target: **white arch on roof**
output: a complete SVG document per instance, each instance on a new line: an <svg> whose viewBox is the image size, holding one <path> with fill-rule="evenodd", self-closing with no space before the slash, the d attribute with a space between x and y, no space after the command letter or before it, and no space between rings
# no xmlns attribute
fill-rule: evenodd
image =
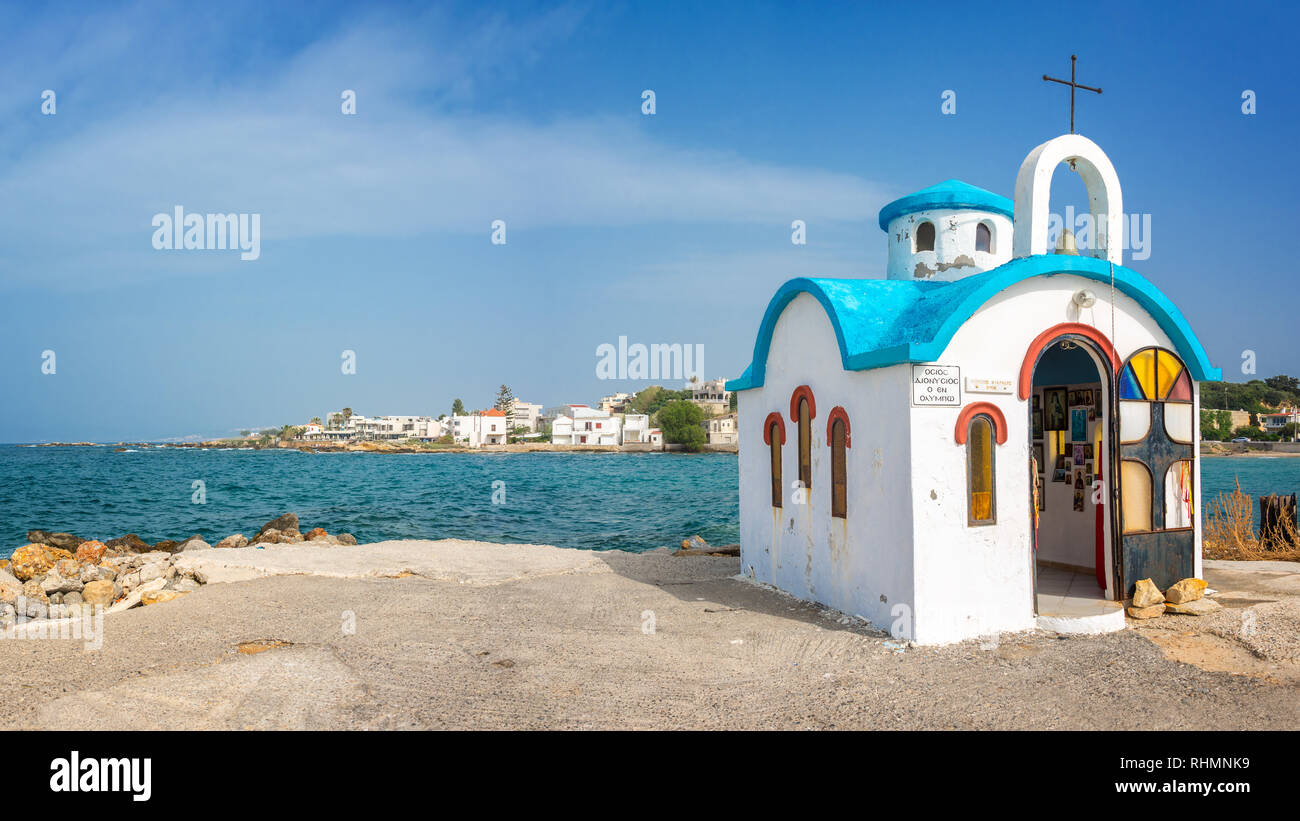
<svg viewBox="0 0 1300 821"><path fill-rule="evenodd" d="M1088 195L1090 212L1094 215L1097 251L1091 255L1100 256L1101 249L1105 250L1104 258L1117 265L1122 265L1123 210L1121 189L1115 169L1106 155L1093 141L1081 135L1071 134L1057 137L1038 146L1029 153L1019 169L1014 191L1013 256L1017 258L1048 253L1048 235L1051 183L1055 171L1061 163L1072 161L1084 182Z"/></svg>

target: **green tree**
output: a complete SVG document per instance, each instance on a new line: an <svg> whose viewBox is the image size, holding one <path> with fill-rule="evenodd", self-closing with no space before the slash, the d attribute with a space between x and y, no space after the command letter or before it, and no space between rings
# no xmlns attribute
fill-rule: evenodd
<svg viewBox="0 0 1300 821"><path fill-rule="evenodd" d="M679 399L668 402L657 412L657 425L662 431L667 442L684 445L686 450L693 452L698 451L708 438L700 424L703 420L703 411L692 402Z"/></svg>
<svg viewBox="0 0 1300 821"><path fill-rule="evenodd" d="M1274 389L1294 393L1300 390L1300 378L1293 377L1286 375L1277 375L1264 380L1265 385Z"/></svg>
<svg viewBox="0 0 1300 821"><path fill-rule="evenodd" d="M503 383L499 388L493 408L505 414L507 423L505 428L511 431L514 427L514 412L515 398L510 388Z"/></svg>
<svg viewBox="0 0 1300 821"><path fill-rule="evenodd" d="M241 430L240 433L241 437L247 438L251 434L250 430L244 429L246 430Z"/></svg>
<svg viewBox="0 0 1300 821"><path fill-rule="evenodd" d="M342 415L345 428L350 419L354 415L353 410L349 407L345 407L342 411Z"/></svg>
<svg viewBox="0 0 1300 821"><path fill-rule="evenodd" d="M453 401L451 412L453 416L462 416L466 415L465 407L461 399L458 398Z"/></svg>

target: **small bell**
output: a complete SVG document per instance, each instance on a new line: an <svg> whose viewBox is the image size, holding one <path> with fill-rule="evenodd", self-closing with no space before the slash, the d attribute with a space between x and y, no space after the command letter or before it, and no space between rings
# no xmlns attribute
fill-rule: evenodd
<svg viewBox="0 0 1300 821"><path fill-rule="evenodd" d="M1072 231L1066 229L1062 231L1055 250L1055 254L1070 255L1079 255L1075 240L1075 237Z"/></svg>

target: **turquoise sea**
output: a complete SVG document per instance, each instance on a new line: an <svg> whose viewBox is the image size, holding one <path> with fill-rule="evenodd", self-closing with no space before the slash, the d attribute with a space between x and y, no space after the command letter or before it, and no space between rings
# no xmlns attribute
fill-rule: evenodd
<svg viewBox="0 0 1300 821"><path fill-rule="evenodd" d="M298 514L305 529L321 525L331 533L350 532L363 542L399 538L460 538L499 542L540 543L587 549L645 550L671 545L696 532L715 545L738 542L737 462L735 455L625 454L311 454L294 451L199 450L195 449L33 448L0 445L0 558L24 543L26 530L40 528L108 540L132 531L151 542L199 533L212 542L238 531L250 535L268 520L288 510ZM1247 495L1300 491L1300 458L1220 457L1203 459L1203 503L1231 490L1236 476ZM196 481L203 481L205 504L194 503Z"/></svg>

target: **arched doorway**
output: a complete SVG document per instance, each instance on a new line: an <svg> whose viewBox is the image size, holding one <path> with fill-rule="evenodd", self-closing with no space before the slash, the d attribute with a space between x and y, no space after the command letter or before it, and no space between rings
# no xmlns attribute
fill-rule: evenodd
<svg viewBox="0 0 1300 821"><path fill-rule="evenodd" d="M1114 610L1118 591L1113 500L1108 490L1115 468L1113 456L1113 376L1118 366L1108 341L1092 327L1064 324L1041 334L1027 354L1021 376L1021 396L1028 399L1032 485L1031 510L1035 613L1079 617L1108 614Z"/></svg>

